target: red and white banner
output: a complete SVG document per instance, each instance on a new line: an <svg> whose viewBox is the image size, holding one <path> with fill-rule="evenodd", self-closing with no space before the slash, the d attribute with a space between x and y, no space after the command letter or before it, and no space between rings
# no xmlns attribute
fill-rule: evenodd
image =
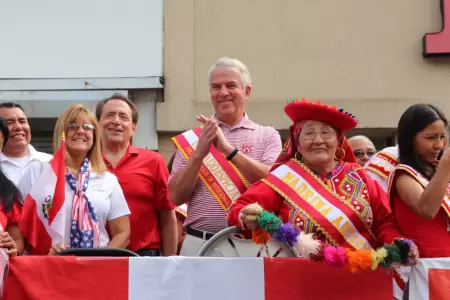
<svg viewBox="0 0 450 300"><path fill-rule="evenodd" d="M6 282L4 300L40 300L44 299L73 300L103 299L110 300L142 299L151 300L186 299L205 300L281 300L285 299L308 300L321 300L325 299L342 300L364 299L369 300L392 300L392 277L385 270L371 271L353 274L339 268L296 258L231 258L179 257L105 258L94 258L43 256L24 256L11 259L9 275Z"/></svg>
<svg viewBox="0 0 450 300"><path fill-rule="evenodd" d="M409 290L409 300L445 300L450 299L450 258L431 258L429 259L420 259L418 264L414 267L412 269L410 277Z"/></svg>
<svg viewBox="0 0 450 300"><path fill-rule="evenodd" d="M48 254L52 245L63 242L66 225L67 214L65 210L61 210L65 200L65 143L63 134L61 145L50 162L42 162L42 169L39 177L33 184L28 194L25 199L22 211L22 218L19 223L19 227L23 235L29 243L31 254L42 255Z"/></svg>

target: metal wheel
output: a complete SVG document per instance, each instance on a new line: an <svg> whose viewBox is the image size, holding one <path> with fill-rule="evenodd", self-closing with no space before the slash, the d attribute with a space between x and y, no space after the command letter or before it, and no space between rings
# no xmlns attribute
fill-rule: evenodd
<svg viewBox="0 0 450 300"><path fill-rule="evenodd" d="M271 239L267 244L269 256L267 253L266 246L257 245L252 240L244 239L237 236L242 231L237 227L229 227L219 232L206 242L197 256L210 257L286 257L299 257L299 256L296 250L288 245Z"/></svg>

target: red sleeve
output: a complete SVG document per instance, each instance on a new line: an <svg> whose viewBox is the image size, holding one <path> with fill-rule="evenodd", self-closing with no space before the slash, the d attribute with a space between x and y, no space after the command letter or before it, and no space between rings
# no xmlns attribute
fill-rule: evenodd
<svg viewBox="0 0 450 300"><path fill-rule="evenodd" d="M21 215L22 206L16 203L17 204L14 204L12 209L8 214L7 212L8 225L11 224L17 223L20 221Z"/></svg>
<svg viewBox="0 0 450 300"><path fill-rule="evenodd" d="M278 193L263 182L260 181L250 186L246 192L241 195L241 197L236 200L230 209L228 217L228 221L231 226L236 226L241 227L239 220L239 216L240 212L244 207L248 205L256 202L261 205L263 209L274 213L278 215L283 199Z"/></svg>
<svg viewBox="0 0 450 300"><path fill-rule="evenodd" d="M375 181L363 170L359 172L362 176L369 192L370 200L370 204L373 214L373 219L372 230L377 240L380 245L392 243L395 238L405 238L394 219L388 204L387 195L379 184L379 183Z"/></svg>
<svg viewBox="0 0 450 300"><path fill-rule="evenodd" d="M162 210L171 210L175 209L175 208L170 200L168 188L168 181L169 173L163 157L159 154L155 153L155 161L156 159L154 174L153 173L154 179L154 191L156 206L157 209Z"/></svg>

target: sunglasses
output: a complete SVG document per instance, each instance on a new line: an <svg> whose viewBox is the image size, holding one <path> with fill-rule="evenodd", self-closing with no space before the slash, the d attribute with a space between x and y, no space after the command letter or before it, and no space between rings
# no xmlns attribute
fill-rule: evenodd
<svg viewBox="0 0 450 300"><path fill-rule="evenodd" d="M363 158L366 154L368 156L366 157L370 157L369 158L373 156L376 152L375 150L366 150L368 151L360 150L356 150L352 153L354 153L355 157L359 158Z"/></svg>
<svg viewBox="0 0 450 300"><path fill-rule="evenodd" d="M68 129L74 130L78 130L80 127L85 131L91 131L95 130L95 126L91 124L82 124L72 123L68 125Z"/></svg>

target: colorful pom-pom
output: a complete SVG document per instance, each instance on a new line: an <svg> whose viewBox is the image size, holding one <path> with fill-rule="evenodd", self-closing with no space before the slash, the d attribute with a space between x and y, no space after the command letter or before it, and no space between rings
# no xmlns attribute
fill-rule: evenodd
<svg viewBox="0 0 450 300"><path fill-rule="evenodd" d="M297 237L297 241L294 246L294 247L300 256L308 259L314 257L314 260L318 260L322 259L323 255L322 246L322 242L314 239L312 234L308 234L301 232Z"/></svg>
<svg viewBox="0 0 450 300"><path fill-rule="evenodd" d="M409 261L410 259L410 252L412 247L412 243L410 240L402 239L396 239L394 242L394 246L395 244L398 248L400 253L401 261L402 262L404 263Z"/></svg>
<svg viewBox="0 0 450 300"><path fill-rule="evenodd" d="M324 261L329 264L335 266L339 267L343 267L345 266L347 262L347 258L346 253L344 248L340 247L337 248L333 246L326 246L323 251L324 253Z"/></svg>
<svg viewBox="0 0 450 300"><path fill-rule="evenodd" d="M412 241L404 239L396 239L393 244L387 244L376 250L357 250L331 246L322 241L314 239L313 234L306 234L298 230L290 224L282 224L281 219L274 214L264 210L259 205L251 208L259 213L259 218L258 222L260 229L254 231L252 235L253 241L257 244L266 244L272 237L278 241L294 247L301 257L324 262L330 265L341 267L345 267L351 272L357 272L371 269L374 270L381 266L388 267L394 264L409 262L413 246Z"/></svg>
<svg viewBox="0 0 450 300"><path fill-rule="evenodd" d="M300 233L300 231L290 224L282 224L280 228L273 234L273 238L280 242L285 243L286 243L290 246L293 247L294 245L297 241L297 237Z"/></svg>
<svg viewBox="0 0 450 300"><path fill-rule="evenodd" d="M268 232L272 235L279 230L282 224L282 223L281 219L274 214L265 210L261 212L259 222L260 227L264 230Z"/></svg>
<svg viewBox="0 0 450 300"><path fill-rule="evenodd" d="M347 266L348 270L353 273L360 271L367 270L371 268L372 264L372 256L370 250L357 250L345 249L346 254L348 263Z"/></svg>
<svg viewBox="0 0 450 300"><path fill-rule="evenodd" d="M270 234L267 232L261 229L258 229L252 232L252 239L255 243L259 245L263 245L267 243L270 239Z"/></svg>
<svg viewBox="0 0 450 300"><path fill-rule="evenodd" d="M400 251L398 247L394 245L387 244L382 247L385 248L387 252L387 254L384 260L381 264L382 266L387 267L388 267L395 263L401 263L401 258Z"/></svg>
<svg viewBox="0 0 450 300"><path fill-rule="evenodd" d="M387 250L384 248L380 248L377 250L371 250L372 254L372 267L371 265L372 270L376 270L381 263L382 263L387 255Z"/></svg>

